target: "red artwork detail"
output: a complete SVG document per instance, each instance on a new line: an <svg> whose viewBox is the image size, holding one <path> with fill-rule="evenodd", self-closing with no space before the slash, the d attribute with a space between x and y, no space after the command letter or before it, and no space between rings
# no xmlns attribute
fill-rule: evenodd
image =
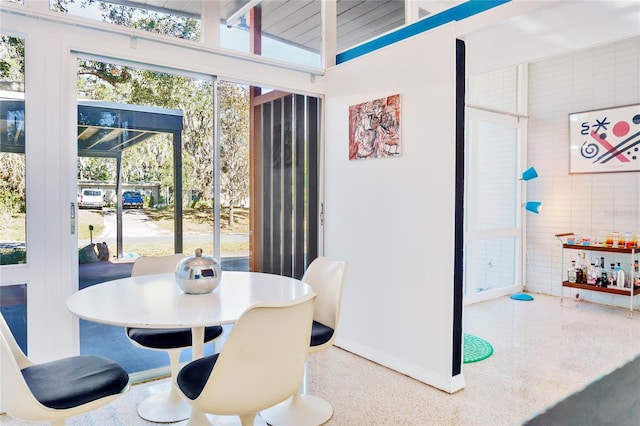
<svg viewBox="0 0 640 426"><path fill-rule="evenodd" d="M600 135L594 131L592 131L591 134L592 138L593 138L601 144L609 151L613 154L615 154L617 159L622 162L627 162L631 161L627 158L610 144L606 139L602 138L600 138Z"/></svg>

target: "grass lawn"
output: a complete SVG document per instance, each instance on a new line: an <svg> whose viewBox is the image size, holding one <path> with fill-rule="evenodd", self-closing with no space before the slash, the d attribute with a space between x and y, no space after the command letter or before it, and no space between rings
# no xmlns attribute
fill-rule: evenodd
<svg viewBox="0 0 640 426"><path fill-rule="evenodd" d="M90 238L91 234L95 237L99 235L103 232L104 229L103 210L96 210L80 209L78 217L78 239L82 240ZM88 225L93 225L94 229L91 233Z"/></svg>
<svg viewBox="0 0 640 426"><path fill-rule="evenodd" d="M209 208L183 208L183 232L191 234L207 233L211 233L213 228L213 211ZM234 208L234 223L232 227L229 223L229 209L224 206L221 210L221 233L243 233L248 234L249 230L249 209L243 208ZM145 213L155 224L164 229L173 230L173 209L169 208L163 209L145 209Z"/></svg>
<svg viewBox="0 0 640 426"><path fill-rule="evenodd" d="M26 225L25 220L26 216L25 213L13 213L3 212L0 218L2 222L0 225L0 241L6 242L25 241L25 233Z"/></svg>

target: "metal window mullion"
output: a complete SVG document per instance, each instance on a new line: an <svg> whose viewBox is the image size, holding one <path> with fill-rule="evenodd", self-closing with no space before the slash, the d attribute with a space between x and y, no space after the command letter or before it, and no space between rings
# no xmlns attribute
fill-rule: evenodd
<svg viewBox="0 0 640 426"><path fill-rule="evenodd" d="M214 257L220 260L221 250L220 243L221 235L221 205L220 207L221 193L220 150L220 131L221 127L220 116L219 81L214 79L213 89L214 103L214 115L215 119L214 126L214 138L213 160L214 197L213 216L214 220L213 237Z"/></svg>
<svg viewBox="0 0 640 426"><path fill-rule="evenodd" d="M318 256L319 208L319 145L320 129L319 125L320 121L320 98L309 98L307 114L308 120L308 128L306 136L308 140L307 163L305 170L305 174L307 179L307 187L306 202L307 206L306 217L306 256L305 263L309 263Z"/></svg>
<svg viewBox="0 0 640 426"><path fill-rule="evenodd" d="M297 278L301 278L305 270L305 253L306 217L305 213L306 207L305 199L306 187L305 172L307 149L307 132L308 128L307 123L307 97L302 95L296 95L295 99L295 119L296 127L295 131L296 139L295 143L294 170L295 181L294 196L295 198L293 203L294 207L295 232L292 237L294 240L293 244L294 248L293 277Z"/></svg>
<svg viewBox="0 0 640 426"><path fill-rule="evenodd" d="M293 202L294 196L293 189L294 179L293 168L294 170L293 160L295 133L295 114L293 108L293 95L288 95L283 98L283 108L282 121L283 125L282 140L282 198L282 225L281 232L282 256L281 260L282 268L282 274L288 276L292 276L293 269L292 265L293 255L293 239L295 222L293 216L294 206Z"/></svg>
<svg viewBox="0 0 640 426"><path fill-rule="evenodd" d="M271 163L273 147L273 106L271 102L263 105L261 109L262 121L262 140L263 154L261 159L262 165L262 210L261 215L262 237L261 249L262 255L262 263L260 270L268 273L271 269L271 260L273 256L271 248L272 235L271 234L272 211L270 194L272 193L271 188L271 171L272 167Z"/></svg>

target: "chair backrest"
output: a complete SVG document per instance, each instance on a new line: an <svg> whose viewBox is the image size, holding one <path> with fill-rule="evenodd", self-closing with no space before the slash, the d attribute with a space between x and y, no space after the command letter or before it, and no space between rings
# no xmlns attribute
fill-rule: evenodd
<svg viewBox="0 0 640 426"><path fill-rule="evenodd" d="M50 417L43 415L38 419L36 415L47 409L40 404L31 392L20 370L34 364L24 354L17 343L2 314L0 314L0 384L2 388L2 400L3 408L6 412L15 417L24 419L29 418L36 420L46 420Z"/></svg>
<svg viewBox="0 0 640 426"><path fill-rule="evenodd" d="M185 257L184 254L172 254L174 255L154 256L141 256L135 259L132 269L131 276L135 276L155 274L164 273L175 272L177 264Z"/></svg>
<svg viewBox="0 0 640 426"><path fill-rule="evenodd" d="M314 320L335 330L339 320L341 302L344 278L346 270L346 262L333 260L326 257L318 257L309 265L302 279L302 281L309 285L317 296L315 304Z"/></svg>
<svg viewBox="0 0 640 426"><path fill-rule="evenodd" d="M221 350L219 357L201 394L192 403L205 412L223 415L245 415L259 412L284 400L295 393L303 381L305 365L308 356L315 295L312 293L289 303L283 304L258 303L246 310L235 324Z"/></svg>

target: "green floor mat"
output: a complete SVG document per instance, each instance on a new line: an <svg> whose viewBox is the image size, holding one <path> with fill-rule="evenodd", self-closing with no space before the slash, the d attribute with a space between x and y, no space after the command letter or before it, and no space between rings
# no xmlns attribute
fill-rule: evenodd
<svg viewBox="0 0 640 426"><path fill-rule="evenodd" d="M489 357L493 354L493 348L491 344L485 340L473 335L468 334L464 334L464 342L463 349L464 347L463 362L466 363L471 363L483 360Z"/></svg>

